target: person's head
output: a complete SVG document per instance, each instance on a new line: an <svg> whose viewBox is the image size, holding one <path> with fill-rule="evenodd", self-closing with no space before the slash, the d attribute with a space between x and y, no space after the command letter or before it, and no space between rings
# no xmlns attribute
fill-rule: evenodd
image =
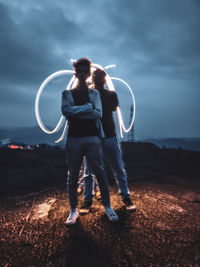
<svg viewBox="0 0 200 267"><path fill-rule="evenodd" d="M95 89L96 88L103 88L106 82L106 72L104 70L100 69L96 69L93 73L92 77Z"/></svg>
<svg viewBox="0 0 200 267"><path fill-rule="evenodd" d="M80 58L80 59L74 62L73 65L75 72L75 76L78 78L79 82L85 82L90 75L91 61L87 58Z"/></svg>

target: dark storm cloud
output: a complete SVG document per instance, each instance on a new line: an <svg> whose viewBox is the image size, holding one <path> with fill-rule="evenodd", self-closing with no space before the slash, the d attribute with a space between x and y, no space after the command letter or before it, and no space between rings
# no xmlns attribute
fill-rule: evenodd
<svg viewBox="0 0 200 267"><path fill-rule="evenodd" d="M200 37L198 33L198 29L200 24L200 7L198 1L162 1L154 0L152 1L129 1L125 3L124 1L116 1L118 8L109 18L111 24L118 26L113 29L115 37L120 36L118 42L118 47L116 50L116 54L121 50L121 54L137 65L135 69L143 73L147 71L153 72L156 71L167 75L172 73L175 75L182 75L184 78L185 73L191 69L191 65L196 68L194 69L197 75L200 69L199 59L200 53ZM120 9L120 13L116 11Z"/></svg>
<svg viewBox="0 0 200 267"><path fill-rule="evenodd" d="M194 40L194 47L196 40L193 38L198 38L195 31L195 25L197 29L199 22L199 18L194 19L189 17L184 14L176 14L182 12L180 6L184 6L183 10L187 15L196 10L195 4L191 4L192 8L186 12L187 6L183 1L172 1L179 4L179 8L177 11L177 5L172 3L171 1L153 1L131 1L116 1L115 4L118 3L118 7L114 13L107 9L107 16L110 23L113 27L113 32L112 36L115 36L114 40L116 51L120 52L118 48L123 49L121 54L133 56L138 53L144 55L147 59L151 58L158 57L162 54L170 56L169 52L180 52L180 48L184 48L186 44L186 51L195 52L187 48L191 47L189 42L188 46L186 41L191 41L191 36ZM184 40L186 35L188 40ZM163 5L158 5L161 2ZM195 47L198 47L197 43Z"/></svg>
<svg viewBox="0 0 200 267"><path fill-rule="evenodd" d="M0 5L1 18L3 18L1 25L0 45L1 61L0 71L1 73L1 79L9 80L18 83L29 83L36 80L41 77L41 73L47 74L55 65L59 66L66 65L66 58L59 57L56 53L56 49L60 50L55 43L64 41L68 43L77 31L76 27L72 22L67 20L61 10L44 10L33 8L27 13L22 13L24 12L18 9L17 17L11 17L12 9L9 15L8 7L3 4Z"/></svg>
<svg viewBox="0 0 200 267"><path fill-rule="evenodd" d="M88 55L94 62L104 65L111 64L117 64L117 68L108 72L124 79L134 87L137 102L136 131L141 137L144 130L144 123L148 121L148 125L154 125L164 118L169 121L176 111L176 119L180 118L182 125L180 131L184 132L184 118L183 114L185 103L194 109L187 114L193 117L194 121L198 122L197 116L199 109L197 103L191 100L200 97L199 87L200 57L200 38L199 34L200 18L200 2L196 0L187 1L179 0L170 0L166 1L156 0L125 0L87 1L77 0L59 1L47 0L21 1L17 0L13 1L0 0L0 80L1 84L0 97L5 106L13 113L19 107L19 115L29 104L32 113L34 104L34 98L37 89L46 76L60 69L72 69L70 58L77 58ZM188 92L195 97L190 98L190 103L182 92ZM154 126L146 129L151 137L154 133ZM122 94L121 101L126 104L127 96ZM52 93L58 103L60 99L60 95ZM28 121L28 111L26 118L24 116L24 125ZM163 102L167 97L168 103ZM193 134L198 135L197 129ZM176 109L177 102L180 107Z"/></svg>
<svg viewBox="0 0 200 267"><path fill-rule="evenodd" d="M1 2L0 7L0 56L1 60L0 69L0 76L1 88L0 92L1 106L1 111L3 115L10 113L11 122L17 122L16 117L21 117L21 124L29 122L28 115L23 111L27 110L28 114L33 114L34 108L35 90L44 78L54 71L60 68L70 68L67 65L68 53L59 55L59 42L64 42L69 43L79 31L73 23L67 19L61 9L40 9L34 6L25 13L22 9L10 8ZM9 125L9 123L5 118L0 121L5 125Z"/></svg>
<svg viewBox="0 0 200 267"><path fill-rule="evenodd" d="M84 4L80 1L73 3L69 2L77 14L68 12L67 4L63 6L56 7L56 4L48 6L32 7L26 13L19 9L16 17L11 18L5 5L2 7L3 19L3 34L1 34L1 51L4 52L1 72L7 78L6 74L14 79L18 79L22 72L26 72L22 81L38 79L41 73L47 73L53 68L66 65L67 60L79 44L83 46L83 50L87 52L86 45L92 57L98 57L97 50L101 56L109 54L110 59L119 62L133 62L134 68L140 72L147 70L164 72L168 73L168 67L177 71L185 70L185 64L196 64L197 71L199 67L197 59L199 52L198 48L200 44L199 37L195 30L199 24L200 20L196 14L199 8L198 2L191 1L191 4L181 1L145 1L117 1L108 1L107 5L103 2L97 6L91 2L85 7L85 16L81 14ZM8 66L11 71L11 73L8 72ZM97 10L102 15L98 15Z"/></svg>

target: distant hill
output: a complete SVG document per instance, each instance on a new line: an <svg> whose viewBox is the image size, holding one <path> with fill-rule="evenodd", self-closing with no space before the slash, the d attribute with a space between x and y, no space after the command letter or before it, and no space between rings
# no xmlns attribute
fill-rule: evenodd
<svg viewBox="0 0 200 267"><path fill-rule="evenodd" d="M37 127L28 127L14 128L10 128L0 129L0 140L8 138L12 141L10 142L16 142L28 144L33 145L39 144L43 144L56 145L55 140L56 140L60 137L62 132L61 131L57 133L53 134L48 134L42 131L39 126L35 126ZM47 127L48 129L52 129L52 127Z"/></svg>
<svg viewBox="0 0 200 267"><path fill-rule="evenodd" d="M18 142L32 145L45 143L51 145L58 145L54 142L61 136L62 131L59 132L54 134L47 134L42 131L39 126L35 126L35 127L7 128L1 128L0 131L0 140L8 138L10 138L11 142ZM161 148L165 147L168 148L179 148L187 150L196 151L200 151L200 138L174 138L160 139L150 138L152 139L141 140L141 142L152 143L156 145ZM65 142L62 142L58 144L62 146L63 146ZM53 129L53 127L48 126L47 128L49 129Z"/></svg>
<svg viewBox="0 0 200 267"><path fill-rule="evenodd" d="M142 140L143 142L147 142L155 144L161 148L165 147L168 148L180 148L186 150L196 151L200 151L200 138L176 138L158 139L152 139L154 138L150 139Z"/></svg>

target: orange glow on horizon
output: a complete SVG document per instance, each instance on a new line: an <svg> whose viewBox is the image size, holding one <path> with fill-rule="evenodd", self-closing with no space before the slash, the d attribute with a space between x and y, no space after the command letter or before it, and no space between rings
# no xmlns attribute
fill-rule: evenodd
<svg viewBox="0 0 200 267"><path fill-rule="evenodd" d="M10 145L9 148L12 149L19 149L23 150L23 147L21 146L14 145Z"/></svg>

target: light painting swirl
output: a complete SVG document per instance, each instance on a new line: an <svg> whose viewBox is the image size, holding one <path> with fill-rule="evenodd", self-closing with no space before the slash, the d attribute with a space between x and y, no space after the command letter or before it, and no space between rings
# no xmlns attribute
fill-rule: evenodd
<svg viewBox="0 0 200 267"><path fill-rule="evenodd" d="M54 141L57 143L63 140L65 136L68 124L68 121L65 122L65 117L63 116L62 115L58 123L54 129L52 130L47 129L44 124L40 116L39 107L40 95L41 97L42 92L49 82L58 77L66 75L73 75L66 87L66 91L67 90L74 88L77 84L77 79L74 74L74 70L62 70L54 73L47 77L43 82L37 92L36 98L35 101L35 113L38 124L42 130L48 134L52 134L59 131L63 125L64 123L65 125L61 136L58 140ZM135 98L131 88L125 81L119 78L115 77L110 77L106 70L112 67L115 67L115 65L110 65L103 68L101 65L97 64L92 64L92 72L96 69L98 68L103 69L106 73L106 83L108 87L109 90L115 91L115 88L113 83L112 80L116 80L121 82L128 88L130 92L132 97L133 107L134 107L130 125L127 129L124 125L124 121L123 120L121 111L119 107L117 109L117 114L119 125L120 132L120 136L123 137L123 131L127 133L128 132L130 131L133 125L135 117ZM91 76L90 78L90 82L91 80Z"/></svg>

